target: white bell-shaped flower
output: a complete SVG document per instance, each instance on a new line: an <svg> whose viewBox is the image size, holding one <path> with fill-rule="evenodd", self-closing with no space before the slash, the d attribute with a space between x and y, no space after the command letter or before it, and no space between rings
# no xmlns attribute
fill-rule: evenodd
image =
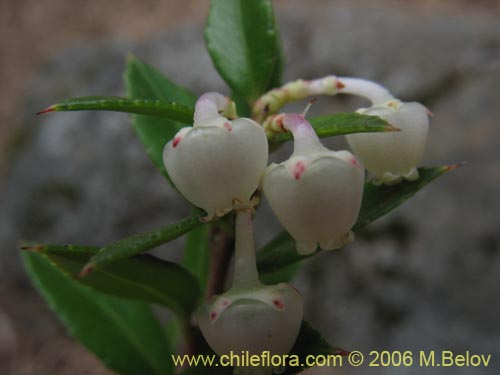
<svg viewBox="0 0 500 375"><path fill-rule="evenodd" d="M221 295L214 296L199 308L197 315L198 324L203 335L210 347L219 355L228 355L232 352L238 355L247 352L251 355L260 355L264 352L269 351L271 355L283 355L289 353L293 346L299 333L303 315L303 309L302 298L298 291L289 284L281 283L277 285L263 285L258 278L253 240L252 209L237 210L236 225L235 266L231 288ZM239 368L237 373L266 374L271 374L272 366L261 362L259 367L249 372L250 368Z"/></svg>
<svg viewBox="0 0 500 375"><path fill-rule="evenodd" d="M319 246L326 250L338 248L353 240L353 235L350 230L357 220L361 204L364 184L364 168L357 158L348 151L332 151L323 146L311 125L300 115L285 115L282 121L284 127L292 132L294 139L294 152L288 160L279 164L271 164L264 175L262 183L263 191L271 207L283 226L296 241L298 252L302 254L312 253Z"/></svg>
<svg viewBox="0 0 500 375"><path fill-rule="evenodd" d="M245 293L221 295L203 305L199 310L197 315L200 328L207 342L214 351L219 355L248 351L251 355L269 351L274 355L281 355L289 353L298 335L303 315L302 300L300 295L294 288L287 284L280 284L273 286L264 286L254 291Z"/></svg>
<svg viewBox="0 0 500 375"><path fill-rule="evenodd" d="M367 170L373 174L375 183L395 184L403 179L416 180L419 176L417 168L423 157L429 125L428 111L424 106L416 102L404 103L394 100L385 104L357 111L362 114L378 116L401 130L397 132L377 133L360 133L346 135L348 142L354 153L362 159Z"/></svg>
<svg viewBox="0 0 500 375"><path fill-rule="evenodd" d="M382 133L362 133L350 134L346 136L349 144L354 153L363 161L366 169L373 174L375 183L395 184L403 179L416 180L419 176L417 168L423 157L429 125L429 110L418 102L403 103L395 98L382 86L366 80L351 78L340 78L344 86L339 92L364 96L372 102L372 107L358 110L361 114L378 116L400 130L396 132Z"/></svg>
<svg viewBox="0 0 500 375"><path fill-rule="evenodd" d="M199 98L196 104L193 127L182 128L164 148L163 159L167 171L174 184L184 197L194 205L204 209L207 213L207 220L215 215L222 216L233 208L235 204L239 206L251 206L256 203L251 201L251 197L257 188L262 174L267 164L268 154L268 145L266 136L262 127L253 120L245 118L239 118L231 120L221 115L230 103L227 98L217 93L206 93Z"/></svg>

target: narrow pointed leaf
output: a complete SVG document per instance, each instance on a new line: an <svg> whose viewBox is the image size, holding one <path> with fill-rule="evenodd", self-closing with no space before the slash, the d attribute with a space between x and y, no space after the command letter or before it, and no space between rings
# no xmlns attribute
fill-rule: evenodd
<svg viewBox="0 0 500 375"><path fill-rule="evenodd" d="M283 64L283 54L281 50L278 32L275 20L271 0L212 0L205 32L207 48L216 69L233 91L244 95L248 103L256 99L279 81Z"/></svg>
<svg viewBox="0 0 500 375"><path fill-rule="evenodd" d="M125 81L127 96L131 98L158 100L165 102L175 102L188 107L193 108L196 100L195 96L185 89L173 83L157 70L134 57L130 57L127 62L125 77ZM160 172L171 182L163 164L162 155L164 146L185 124L181 122L149 115L133 115L132 124L141 141L145 148L147 153Z"/></svg>
<svg viewBox="0 0 500 375"><path fill-rule="evenodd" d="M145 303L108 296L94 291L74 281L56 267L44 255L24 252L23 259L28 273L33 283L45 299L52 310L57 314L68 330L69 334L79 341L102 360L104 364L112 370L124 375L151 374L172 375L174 371L171 361L164 360L172 351L163 334L161 326Z"/></svg>
<svg viewBox="0 0 500 375"><path fill-rule="evenodd" d="M459 165L428 168L424 167L419 169L420 176L418 180L411 182L407 181L391 186L377 186L370 181L365 183L362 205L358 219L353 228L354 232L360 229L396 208L416 193L430 182L447 172L456 169ZM284 275L284 278L276 277L275 273L280 272L283 268L288 267L316 254L320 251L305 256L297 253L295 246L295 241L291 238L287 232L283 231L257 253L257 259L259 271L263 280L270 279L275 281L279 278L281 282L289 281L285 278L291 276L291 272Z"/></svg>
<svg viewBox="0 0 500 375"><path fill-rule="evenodd" d="M301 327L298 337L292 349L289 354L292 356L297 356L299 359L300 366L288 366L282 374L287 375L297 374L309 367L306 364L307 356L316 356L321 355L326 356L333 355L344 356L348 354L348 352L342 349L330 345L319 332L314 329L305 321L303 321ZM336 364L341 364L340 359Z"/></svg>
<svg viewBox="0 0 500 375"><path fill-rule="evenodd" d="M193 123L194 109L175 102L169 102L152 99L134 99L122 97L91 96L85 97L73 98L61 101L37 113L42 114L51 112L72 111L93 110L112 111L153 116L165 118L191 125Z"/></svg>
<svg viewBox="0 0 500 375"><path fill-rule="evenodd" d="M201 215L195 214L178 222L159 229L125 238L102 248L89 261L89 262L82 271L82 276L96 269L101 268L112 262L138 254L152 249L161 245L169 242L179 237L193 229L203 224L200 220Z"/></svg>
<svg viewBox="0 0 500 375"><path fill-rule="evenodd" d="M188 316L196 306L200 295L200 291L197 280L183 268L175 263L164 261L149 255L143 255L116 261L106 267L97 270L82 278L75 277L81 269L98 250L98 247L84 246L39 244L23 243L21 248L42 255L61 271L78 282L100 292L120 297L134 299L146 302L160 304L170 309L181 318Z"/></svg>
<svg viewBox="0 0 500 375"><path fill-rule="evenodd" d="M391 125L385 120L377 116L365 115L354 113L339 113L330 115L316 117L309 119L309 121L319 137L329 137L354 133L371 132L378 132L397 131L400 130ZM275 134L268 141L277 143L293 139L292 134L288 132L287 133Z"/></svg>

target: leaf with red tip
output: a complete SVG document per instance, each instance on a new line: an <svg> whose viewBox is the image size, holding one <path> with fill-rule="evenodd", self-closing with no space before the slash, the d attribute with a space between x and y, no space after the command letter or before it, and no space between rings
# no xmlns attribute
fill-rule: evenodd
<svg viewBox="0 0 500 375"><path fill-rule="evenodd" d="M197 280L183 268L175 263L164 261L149 255L143 255L117 261L105 267L95 270L82 279L76 275L94 254L98 253L99 247L68 245L36 244L36 252L45 258L60 271L80 284L85 285L97 291L124 298L128 298L162 305L170 309L177 314L180 318L184 318L192 312L196 306L200 295L200 291ZM33 249L32 245L21 244L21 249Z"/></svg>
<svg viewBox="0 0 500 375"><path fill-rule="evenodd" d="M90 110L111 111L130 113L164 118L190 125L193 123L194 109L190 107L174 102L169 102L155 99L95 96L83 97L67 99L59 102L37 113L37 115L53 112Z"/></svg>
<svg viewBox="0 0 500 375"><path fill-rule="evenodd" d="M152 249L161 245L169 242L181 236L195 228L204 224L200 220L201 216L198 209L195 214L180 221L162 228L141 234L137 234L120 240L100 249L99 252L92 256L89 261L80 272L80 276L84 276L97 269L104 267L109 264L118 260L132 256Z"/></svg>

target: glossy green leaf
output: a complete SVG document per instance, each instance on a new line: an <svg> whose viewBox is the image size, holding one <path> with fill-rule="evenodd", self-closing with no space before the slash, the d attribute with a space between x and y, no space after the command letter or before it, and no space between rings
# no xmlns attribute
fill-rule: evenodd
<svg viewBox="0 0 500 375"><path fill-rule="evenodd" d="M309 121L317 134L321 138L355 133L370 132L378 132L397 131L400 130L391 125L385 120L377 116L365 115L354 113L337 113L335 114L310 118ZM281 142L293 139L292 134L288 132L273 135L269 140L271 142Z"/></svg>
<svg viewBox="0 0 500 375"><path fill-rule="evenodd" d="M157 70L150 66L131 56L127 62L125 77L125 81L127 96L131 98L158 100L165 102L175 102L188 107L194 107L196 97L185 89L173 83ZM132 124L147 152L149 156L161 173L170 181L167 173L164 167L162 159L163 148L168 141L173 138L177 131L186 125L180 122L169 119L146 115L133 115Z"/></svg>
<svg viewBox="0 0 500 375"><path fill-rule="evenodd" d="M233 91L244 95L248 103L252 102L278 82L283 65L279 36L275 20L271 0L212 0L205 32L207 48L216 69Z"/></svg>
<svg viewBox="0 0 500 375"><path fill-rule="evenodd" d="M365 226L382 216L393 210L408 199L434 179L451 170L455 169L460 165L454 165L450 166L443 166L432 168L419 168L420 178L412 182L407 181L391 186L378 186L369 181L365 183L362 205L358 219L353 228L354 231L361 229ZM276 276L275 273L281 272L282 268L289 267L297 263L318 253L319 249L314 253L305 256L298 254L295 248L295 241L284 231L283 231L257 253L257 261L260 274L263 280L270 279L285 282L289 280L285 277L290 277L291 272L282 276Z"/></svg>
<svg viewBox="0 0 500 375"><path fill-rule="evenodd" d="M42 114L52 112L72 111L93 110L113 111L153 116L165 118L191 125L193 123L194 109L175 102L169 102L152 99L134 99L122 97L89 96L91 97L83 97L67 99L59 102L37 113Z"/></svg>
<svg viewBox="0 0 500 375"><path fill-rule="evenodd" d="M311 355L315 356L322 355L326 356L333 355L343 356L349 354L345 350L331 346L322 336L319 332L312 328L307 322L303 321L301 327L298 337L292 349L289 354L292 356L297 356L300 366L288 366L282 374L285 375L290 375L299 373L308 367L306 364L306 360L307 356ZM343 361L347 362L345 358L342 358L336 363L339 364Z"/></svg>
<svg viewBox="0 0 500 375"><path fill-rule="evenodd" d="M196 306L200 295L198 283L194 277L178 264L164 261L149 255L141 255L136 257L118 260L103 268L95 270L85 277L75 278L80 283L86 285L98 291L120 297L129 298L162 305L170 309L181 318L188 316ZM58 245L23 243L21 249L37 252L46 258L61 271L70 277L75 277L92 256L98 251L99 247L67 245Z"/></svg>
<svg viewBox="0 0 500 375"><path fill-rule="evenodd" d="M120 374L126 375L149 374L160 374L169 375L174 373L173 363L164 359L172 352L158 322L147 305L141 302L112 297L96 292L78 283L59 270L43 254L29 253L24 252L23 257L27 271L33 283L45 299L50 307L59 317L67 328L70 335L74 337L101 359L106 366Z"/></svg>
<svg viewBox="0 0 500 375"><path fill-rule="evenodd" d="M120 240L100 249L98 253L93 256L85 267L82 273L85 274L95 269L101 268L114 261L132 256L152 249L161 245L169 242L179 237L193 229L203 224L200 220L201 214L195 214L178 222L156 230L141 234L137 234Z"/></svg>
<svg viewBox="0 0 500 375"><path fill-rule="evenodd" d="M277 56L277 60L276 64L274 68L273 74L271 77L271 81L268 90L282 86L282 77L285 69L286 63L286 58L281 37L279 35L279 31L278 29L277 45L276 50Z"/></svg>

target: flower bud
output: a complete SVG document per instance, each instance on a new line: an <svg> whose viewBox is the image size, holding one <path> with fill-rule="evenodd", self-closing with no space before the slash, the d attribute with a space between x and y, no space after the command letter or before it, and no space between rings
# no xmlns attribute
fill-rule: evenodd
<svg viewBox="0 0 500 375"><path fill-rule="evenodd" d="M416 180L419 176L417 168L423 157L429 124L428 110L422 105L416 102L404 103L393 100L386 103L357 111L362 114L378 116L401 130L397 132L383 133L364 133L350 134L345 137L354 153L362 159L367 170L373 174L375 183L395 184L403 179L410 180Z"/></svg>
<svg viewBox="0 0 500 375"><path fill-rule="evenodd" d="M282 121L284 127L292 132L294 137L294 152L288 160L279 164L272 164L267 168L262 181L263 191L271 207L283 226L296 241L298 253L307 254L312 252L319 246L325 250L338 248L353 240L353 235L350 230L357 220L362 198L364 183L364 167L349 151L331 151L323 146L310 124L300 115L285 115Z"/></svg>
<svg viewBox="0 0 500 375"><path fill-rule="evenodd" d="M242 118L230 120L220 114L230 106L231 102L225 97L216 93L206 93L199 98L196 104L193 127L182 128L164 148L163 159L167 171L174 184L189 202L196 206L203 208L207 213L207 220L215 215L221 216L233 209L234 205L243 206L251 206L256 202L251 202L251 197L258 186L260 178L267 164L268 152L268 145L265 133L259 124L250 119Z"/></svg>

